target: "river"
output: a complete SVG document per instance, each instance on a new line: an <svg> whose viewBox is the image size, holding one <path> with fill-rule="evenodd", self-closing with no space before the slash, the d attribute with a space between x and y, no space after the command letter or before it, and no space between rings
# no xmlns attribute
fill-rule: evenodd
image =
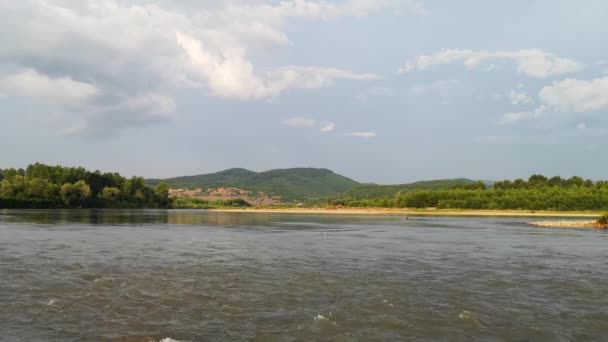
<svg viewBox="0 0 608 342"><path fill-rule="evenodd" d="M137 210L57 210L53 211L10 211L0 214L0 340L5 341L591 341L608 339L608 231L528 227L524 218L423 218L236 213L195 211Z"/></svg>

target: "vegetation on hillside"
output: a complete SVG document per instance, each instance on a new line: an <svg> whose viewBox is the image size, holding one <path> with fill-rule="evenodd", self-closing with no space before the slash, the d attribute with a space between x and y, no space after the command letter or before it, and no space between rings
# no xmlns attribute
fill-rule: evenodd
<svg viewBox="0 0 608 342"><path fill-rule="evenodd" d="M608 210L608 181L595 182L577 177L566 179L558 177L548 178L541 175L533 175L527 180L520 179L513 181L507 180L495 183L493 189L471 186L458 186L451 189L437 190L421 190L403 193L399 193L393 197L385 197L359 200L352 198L333 199L328 201L328 205L340 205L354 207L394 207L456 209L494 209L505 210L514 209L537 210Z"/></svg>
<svg viewBox="0 0 608 342"><path fill-rule="evenodd" d="M256 192L263 192L280 196L285 201L302 201L323 198L348 191L359 185L359 183L326 169L304 168L294 168L292 169L279 169L262 172L256 172L243 169L230 169L216 173L194 176L180 177L163 180L148 180L147 184L154 185L165 182L173 189L181 188L185 189L233 187Z"/></svg>
<svg viewBox="0 0 608 342"><path fill-rule="evenodd" d="M91 172L81 167L75 168L56 166L52 166L36 163L24 169L0 169L0 208L166 208L171 204L168 195L168 186L161 182L154 188L144 184L144 179L140 177L125 178L116 173L102 173L98 171Z"/></svg>
<svg viewBox="0 0 608 342"><path fill-rule="evenodd" d="M174 189L179 188L184 189L207 188L217 185L217 187L224 187L242 183L256 175L256 172L240 168L234 168L214 173L191 176L186 176L171 178L163 180L159 179L150 179L146 180L146 183L152 185L156 185L161 182L165 182L170 185L170 187Z"/></svg>
<svg viewBox="0 0 608 342"><path fill-rule="evenodd" d="M456 187L461 187L468 186L472 184L477 184L473 186L486 188L483 183L467 179L445 179L441 180L421 181L407 184L391 185L387 185L367 184L356 187L342 195L342 197L360 200L382 198L392 198L398 194L420 190L450 189Z"/></svg>
<svg viewBox="0 0 608 342"><path fill-rule="evenodd" d="M359 207L381 207L463 209L588 210L608 210L608 181L595 182L578 177L566 179L558 177L548 178L541 175L533 175L528 180L502 181L494 183L493 189L487 189L485 183L462 179L429 181L395 186L363 185L325 169L297 169L275 170L259 173L242 169L232 169L216 174L179 178L168 180L172 187L214 187L231 186L285 196L286 200L311 200L329 197L325 204L332 206ZM211 201L193 198L169 198L168 193L169 184L153 180L147 185L142 177L125 178L116 173L91 172L83 168L52 166L36 163L24 169L0 169L0 208L218 208L249 207L249 203L242 199L220 200ZM601 225L608 225L608 216L602 216L597 222Z"/></svg>

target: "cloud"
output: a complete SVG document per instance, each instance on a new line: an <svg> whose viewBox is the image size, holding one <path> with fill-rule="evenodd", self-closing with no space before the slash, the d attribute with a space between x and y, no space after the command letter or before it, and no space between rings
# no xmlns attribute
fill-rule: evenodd
<svg viewBox="0 0 608 342"><path fill-rule="evenodd" d="M554 82L550 85L542 88L539 93L539 98L541 102L557 111L574 112L578 113L596 111L601 109L608 108L608 77L594 79L589 81L570 78L563 80Z"/></svg>
<svg viewBox="0 0 608 342"><path fill-rule="evenodd" d="M223 97L242 99L265 99L274 98L289 88L304 89L316 89L330 85L334 79L361 80L371 80L379 78L372 74L358 74L345 70L330 68L289 66L261 74L256 74L253 65L245 58L244 51L238 49L222 54L214 54L204 49L201 41L191 36L177 32L176 40L186 53L191 63L192 70L199 74L208 85L212 92Z"/></svg>
<svg viewBox="0 0 608 342"><path fill-rule="evenodd" d="M581 80L570 78L558 81L554 81L551 85L545 86L539 91L538 98L541 105L532 111L511 112L504 115L500 121L500 124L509 124L542 118L546 112L581 113L592 112L608 108L608 77L603 77L590 80ZM513 104L520 104L523 97L512 91L511 96ZM576 127L580 130L585 128L584 123Z"/></svg>
<svg viewBox="0 0 608 342"><path fill-rule="evenodd" d="M509 95L512 105L528 104L533 102L533 99L525 93L516 91L512 89Z"/></svg>
<svg viewBox="0 0 608 342"><path fill-rule="evenodd" d="M289 127L300 128L313 128L317 127L320 131L324 133L328 133L333 132L336 128L336 124L332 122L326 121L318 123L316 120L308 118L302 117L293 117L287 119L281 120L281 124Z"/></svg>
<svg viewBox="0 0 608 342"><path fill-rule="evenodd" d="M367 131L365 132L355 132L344 134L344 136L356 137L361 138L371 139L376 137L378 135L374 132L371 132Z"/></svg>
<svg viewBox="0 0 608 342"><path fill-rule="evenodd" d="M0 91L6 95L11 95L16 96L29 97L43 102L59 104L67 104L84 101L92 97L98 93L98 89L93 85L83 82L76 81L69 77L61 77L53 78L31 69L28 69L0 77Z"/></svg>
<svg viewBox="0 0 608 342"><path fill-rule="evenodd" d="M146 118L159 118L152 106L131 107L133 103L152 94L157 99L163 98L178 108L171 95L183 88L199 89L224 98L244 100L264 100L273 99L289 89L316 89L329 86L338 80L365 81L376 79L376 75L329 67L291 65L262 68L256 67L249 56L251 50L261 48L268 52L272 46L290 46L285 27L296 20L333 20L348 16L363 17L388 8L410 9L413 14L420 5L413 1L379 0L345 0L338 3L320 0L248 1L199 2L96 0L69 1L61 0L0 1L1 24L0 32L11 32L0 37L0 77L4 85L0 91L8 96L25 96L60 106L53 111L71 118L74 102L78 102L78 110L84 123L81 127L103 126L108 133L142 122L151 123ZM101 110L105 108L125 108L123 115L132 117L120 119L114 117L115 110ZM104 112L111 118L107 124L98 119Z"/></svg>
<svg viewBox="0 0 608 342"><path fill-rule="evenodd" d="M89 104L85 107L87 112L76 117L72 116L69 120L65 120L59 123L63 126L62 132L64 135L79 136L85 136L90 138L99 139L109 136L116 136L118 131L125 128L147 126L156 124L169 122L175 119L177 106L173 98L161 93L146 93L144 94L125 96L115 96L112 101L110 99ZM79 107L75 107L73 112L78 112Z"/></svg>
<svg viewBox="0 0 608 342"><path fill-rule="evenodd" d="M573 60L556 56L539 49L518 50L508 51L494 51L462 49L447 49L432 55L421 55L412 60L408 61L399 69L399 73L405 74L415 70L422 71L427 70L437 65L448 64L456 62L461 62L469 69L480 68L484 64L482 63L503 60L510 60L516 63L517 67L518 73L531 77L542 78L555 75L559 75L576 72L582 69L582 65L578 62Z"/></svg>
<svg viewBox="0 0 608 342"><path fill-rule="evenodd" d="M337 126L334 122L326 121L318 122L314 119L304 117L300 116L284 119L280 121L282 125L294 128L318 128L320 132L326 133L330 133L335 131ZM359 132L356 132L340 134L344 136L363 138L370 139L376 137L376 133L368 131L363 131Z"/></svg>
<svg viewBox="0 0 608 342"><path fill-rule="evenodd" d="M580 123L576 126L577 130L583 131L581 130L585 130L587 129L587 125L584 123Z"/></svg>
<svg viewBox="0 0 608 342"><path fill-rule="evenodd" d="M315 127L317 123L316 124L316 120L303 117L293 117L291 118L280 121L282 122L280 123L286 126L292 127L303 128L301 127L308 128Z"/></svg>
<svg viewBox="0 0 608 342"><path fill-rule="evenodd" d="M504 114L502 118L499 122L501 124L511 124L520 122L524 121L528 121L541 118L547 109L545 106L542 106L532 111L511 112Z"/></svg>
<svg viewBox="0 0 608 342"><path fill-rule="evenodd" d="M336 129L336 124L332 122L322 122L320 125L320 131L325 133L332 132Z"/></svg>

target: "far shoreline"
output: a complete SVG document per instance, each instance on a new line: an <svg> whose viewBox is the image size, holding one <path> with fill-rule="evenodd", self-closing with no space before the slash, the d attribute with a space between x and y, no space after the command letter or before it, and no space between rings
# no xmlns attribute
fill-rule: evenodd
<svg viewBox="0 0 608 342"><path fill-rule="evenodd" d="M440 217L539 217L582 218L595 218L601 215L601 212L587 212L547 211L515 210L466 210L444 209L409 209L387 208L223 208L219 209L207 209L208 211L215 212L252 213L302 214L315 215L338 215L385 216Z"/></svg>

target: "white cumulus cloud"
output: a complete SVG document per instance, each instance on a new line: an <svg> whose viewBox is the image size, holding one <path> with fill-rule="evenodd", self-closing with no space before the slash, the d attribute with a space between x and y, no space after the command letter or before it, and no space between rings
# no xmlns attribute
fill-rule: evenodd
<svg viewBox="0 0 608 342"><path fill-rule="evenodd" d="M544 105L536 109L531 111L511 112L504 114L502 118L499 123L502 124L510 124L537 119L541 118L547 109Z"/></svg>
<svg viewBox="0 0 608 342"><path fill-rule="evenodd" d="M247 60L243 49L234 49L220 54L205 50L201 41L191 36L177 32L176 37L177 42L184 50L189 58L193 71L200 75L214 93L221 96L242 99L266 99L276 97L288 88L313 89L329 86L335 79L362 80L372 80L379 77L372 74L357 74L350 71L332 68L287 66L265 73L256 73L253 64Z"/></svg>
<svg viewBox="0 0 608 342"><path fill-rule="evenodd" d="M569 59L557 56L539 49L533 49L497 51L462 49L447 49L431 55L422 55L406 62L398 71L403 74L416 70L422 71L427 70L437 65L448 64L456 62L461 62L469 69L480 68L484 63L502 60L509 60L515 62L518 72L524 75L539 78L576 72L580 70L582 66L579 62Z"/></svg>
<svg viewBox="0 0 608 342"><path fill-rule="evenodd" d="M608 108L608 76L587 81L570 78L564 80L553 82L551 85L543 87L539 93L539 99L545 104L558 111L579 112L577 113L596 111L601 109Z"/></svg>
<svg viewBox="0 0 608 342"><path fill-rule="evenodd" d="M505 114L500 121L501 125L542 118L546 112L580 113L593 112L608 108L608 77L603 77L590 80L580 80L572 78L556 81L549 85L545 86L539 91L538 98L541 105L534 110L530 111L513 112ZM576 127L583 130L586 127L584 123ZM514 101L513 104L524 103L528 103Z"/></svg>

